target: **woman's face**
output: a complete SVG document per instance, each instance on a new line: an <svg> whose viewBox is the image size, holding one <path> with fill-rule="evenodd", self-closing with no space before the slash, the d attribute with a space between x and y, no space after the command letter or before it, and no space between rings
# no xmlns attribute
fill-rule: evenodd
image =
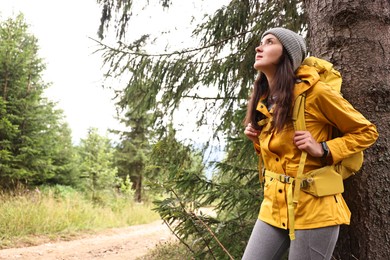
<svg viewBox="0 0 390 260"><path fill-rule="evenodd" d="M283 52L283 47L279 40L275 36L271 34L267 34L261 41L259 46L255 49L256 53L254 67L256 70L265 72L268 71L274 71L279 63L281 57Z"/></svg>

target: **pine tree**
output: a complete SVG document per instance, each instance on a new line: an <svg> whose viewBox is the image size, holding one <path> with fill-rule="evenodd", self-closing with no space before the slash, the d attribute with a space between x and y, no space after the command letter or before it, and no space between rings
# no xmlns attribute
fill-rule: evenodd
<svg viewBox="0 0 390 260"><path fill-rule="evenodd" d="M99 202L104 202L104 192L113 193L116 183L117 169L114 165L114 150L108 138L99 135L96 128L89 128L87 137L85 139L81 139L80 146L78 147L80 160L80 175L81 179L79 185L80 188L90 192L92 200Z"/></svg>
<svg viewBox="0 0 390 260"><path fill-rule="evenodd" d="M1 156L0 177L3 186L11 186L18 182L34 185L43 183L57 174L56 168L62 165L54 165L55 157L63 151L57 140L59 133L63 127L63 116L62 111L56 109L55 104L44 97L43 92L49 86L42 81L42 73L46 66L38 56L38 46L37 39L29 33L22 14L13 19L9 19L0 23L0 107L1 111L0 136Z"/></svg>
<svg viewBox="0 0 390 260"><path fill-rule="evenodd" d="M116 150L115 160L118 168L118 176L125 180L128 175L132 183L132 188L135 192L135 201L140 202L143 200L143 183L145 175L144 171L147 164L147 158L150 151L150 147L148 137L148 127L151 116L145 113L137 116L134 112L132 116L129 115L122 120L122 123L131 130L127 131L115 132L121 135L120 143Z"/></svg>
<svg viewBox="0 0 390 260"><path fill-rule="evenodd" d="M57 184L75 187L78 185L80 171L78 163L78 157L76 149L72 142L72 133L67 123L63 122L64 119L59 121L61 122L53 128L53 134L54 138L51 143L46 144L51 147L52 154L51 155L53 168L54 172L54 176L46 180L46 184Z"/></svg>

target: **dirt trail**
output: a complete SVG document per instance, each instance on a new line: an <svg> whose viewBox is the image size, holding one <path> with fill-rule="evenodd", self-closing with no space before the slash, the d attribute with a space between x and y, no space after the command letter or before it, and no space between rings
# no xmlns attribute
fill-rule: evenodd
<svg viewBox="0 0 390 260"><path fill-rule="evenodd" d="M175 238L166 225L160 220L150 224L140 225L117 229L111 229L102 233L77 240L48 243L37 246L19 248L15 248L0 250L0 259L17 259L36 260L40 259L45 260L73 260L78 259L82 260L97 259L107 259L111 260L130 259L135 259L146 255L148 251L154 247L159 243Z"/></svg>

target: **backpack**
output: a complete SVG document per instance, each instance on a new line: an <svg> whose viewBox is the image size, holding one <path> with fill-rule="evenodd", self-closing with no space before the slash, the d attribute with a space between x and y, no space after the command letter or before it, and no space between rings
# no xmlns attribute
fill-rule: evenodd
<svg viewBox="0 0 390 260"><path fill-rule="evenodd" d="M341 89L342 81L341 74L337 70L333 68L333 64L327 61L314 57L307 57L302 63L302 65L306 65L315 68L318 73L320 77L320 81L325 83L335 90L341 93ZM363 151L360 151L343 160L335 166L336 171L341 175L344 180L355 174L362 166L364 157L363 155ZM294 105L292 118L293 117L294 126L295 130L306 130L304 114L305 102L306 96L305 92L300 95L297 98ZM333 132L333 137L338 137L342 135L340 131L335 127L332 132ZM298 169L298 174L302 174L303 168L302 168L300 173ZM306 158L301 158L302 160Z"/></svg>

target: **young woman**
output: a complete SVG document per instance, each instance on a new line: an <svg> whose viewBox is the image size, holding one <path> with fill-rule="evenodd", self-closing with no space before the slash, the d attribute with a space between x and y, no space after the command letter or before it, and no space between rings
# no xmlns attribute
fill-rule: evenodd
<svg viewBox="0 0 390 260"><path fill-rule="evenodd" d="M326 164L335 164L355 153L364 150L374 143L378 136L375 126L371 123L338 93L325 84L319 82L318 72L311 66L300 66L306 55L306 46L303 38L294 32L283 28L272 28L263 34L260 44L256 49L254 68L259 72L248 106L245 122L246 127L244 133L254 144L256 151L260 154L265 169L292 179L296 176L302 151L308 152L303 173L322 167ZM330 259L336 244L340 224L350 224L350 212L341 194L319 197L313 196L300 190L298 202L294 207L293 221L288 211L288 189L291 184L265 175L264 199L261 205L260 212L243 256L245 260L251 259L262 260L280 259L289 247L289 260L322 259ZM291 117L295 99L303 92L306 92L305 113L306 131L295 131ZM331 127L336 127L343 133L342 137L332 139ZM296 229L290 240L289 231Z"/></svg>

